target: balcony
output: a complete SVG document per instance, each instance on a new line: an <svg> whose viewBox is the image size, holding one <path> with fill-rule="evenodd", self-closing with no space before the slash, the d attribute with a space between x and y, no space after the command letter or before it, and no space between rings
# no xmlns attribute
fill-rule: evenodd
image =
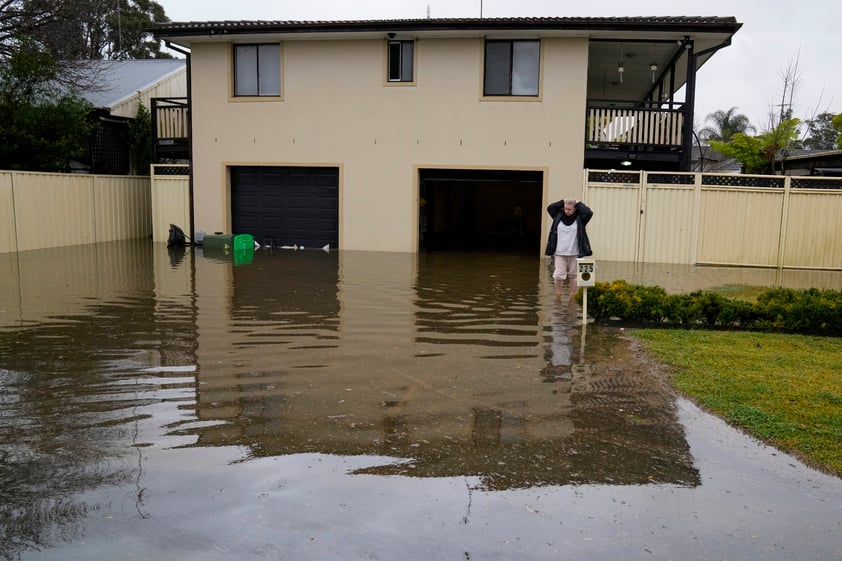
<svg viewBox="0 0 842 561"><path fill-rule="evenodd" d="M620 166L632 169L665 170L679 170L685 152L684 143L685 126L684 111L680 104L674 104L674 109L666 109L653 103L644 103L635 108L623 107L618 108L613 104L595 102L587 105L585 139L585 168L600 168Z"/></svg>
<svg viewBox="0 0 842 561"><path fill-rule="evenodd" d="M151 102L151 109L153 148L153 157L155 164L173 160L190 160L190 126L188 97L174 97L172 98L153 98Z"/></svg>

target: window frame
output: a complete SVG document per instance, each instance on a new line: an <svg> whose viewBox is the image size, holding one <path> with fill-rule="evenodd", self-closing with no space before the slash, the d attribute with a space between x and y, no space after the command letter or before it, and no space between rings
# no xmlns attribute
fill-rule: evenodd
<svg viewBox="0 0 842 561"><path fill-rule="evenodd" d="M482 96L486 98L532 100L541 99L541 83L543 52L541 39L485 39L483 46ZM525 93L515 93L515 79L518 69L518 64L516 44L534 45L538 48L534 62L534 69L527 59L527 66L522 67L523 71L534 72L534 87ZM489 54L489 47L494 45L508 45L506 68L502 69L496 69L498 73L497 78L505 71L506 93L499 93L495 89L494 93L489 93L489 86L494 84L489 84L489 78L495 78L493 74L489 75L489 66L496 62Z"/></svg>
<svg viewBox="0 0 842 561"><path fill-rule="evenodd" d="M266 43L236 43L232 45L232 87L231 94L234 99L268 99L273 100L281 98L283 90L282 67L282 59L283 53L282 44L278 42L268 42ZM247 48L255 48L254 60L245 60L245 54L240 51ZM254 81L254 84L243 84L241 78L241 72L249 72L248 78ZM261 50L272 46L273 50L261 57ZM261 65L269 64L270 70L261 73ZM253 69L245 67L249 65L254 65Z"/></svg>
<svg viewBox="0 0 842 561"><path fill-rule="evenodd" d="M386 84L391 85L411 85L415 84L416 58L416 41L413 39L388 39L386 43L386 67L385 72ZM393 79L393 47L397 46L399 51L398 68L398 76ZM406 68L404 64L408 60L410 64L409 70L410 76L405 75ZM410 54L405 52L407 45L411 50Z"/></svg>

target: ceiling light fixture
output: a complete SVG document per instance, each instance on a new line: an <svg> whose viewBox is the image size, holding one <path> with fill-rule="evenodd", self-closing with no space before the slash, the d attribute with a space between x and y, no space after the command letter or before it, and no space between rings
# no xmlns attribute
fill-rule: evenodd
<svg viewBox="0 0 842 561"><path fill-rule="evenodd" d="M622 84L623 82L624 67L623 58L623 48L624 46L622 42L621 44L621 48L620 59L617 70L619 75L619 83Z"/></svg>

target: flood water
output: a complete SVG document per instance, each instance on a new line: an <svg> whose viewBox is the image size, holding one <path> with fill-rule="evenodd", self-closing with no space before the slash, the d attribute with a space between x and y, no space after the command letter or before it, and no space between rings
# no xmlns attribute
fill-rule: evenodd
<svg viewBox="0 0 842 561"><path fill-rule="evenodd" d="M262 249L244 263L195 248L175 250L147 242L123 242L0 255L0 559L228 560L232 559L351 560L610 559L826 559L842 557L842 484L744 436L672 394L618 327L581 326L578 308L554 302L548 263L540 256L482 253L401 254L341 251ZM598 263L597 279L661 284L671 292L734 284L840 288L841 272L785 271Z"/></svg>

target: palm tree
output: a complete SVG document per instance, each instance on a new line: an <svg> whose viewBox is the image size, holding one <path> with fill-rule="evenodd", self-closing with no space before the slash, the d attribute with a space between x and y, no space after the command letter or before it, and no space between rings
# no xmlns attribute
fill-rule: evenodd
<svg viewBox="0 0 842 561"><path fill-rule="evenodd" d="M706 123L712 123L714 126L707 126L699 131L699 136L706 141L710 141L729 142L735 134L753 132L756 130L745 115L736 113L737 107L733 107L726 111L719 110L709 115L705 118Z"/></svg>

